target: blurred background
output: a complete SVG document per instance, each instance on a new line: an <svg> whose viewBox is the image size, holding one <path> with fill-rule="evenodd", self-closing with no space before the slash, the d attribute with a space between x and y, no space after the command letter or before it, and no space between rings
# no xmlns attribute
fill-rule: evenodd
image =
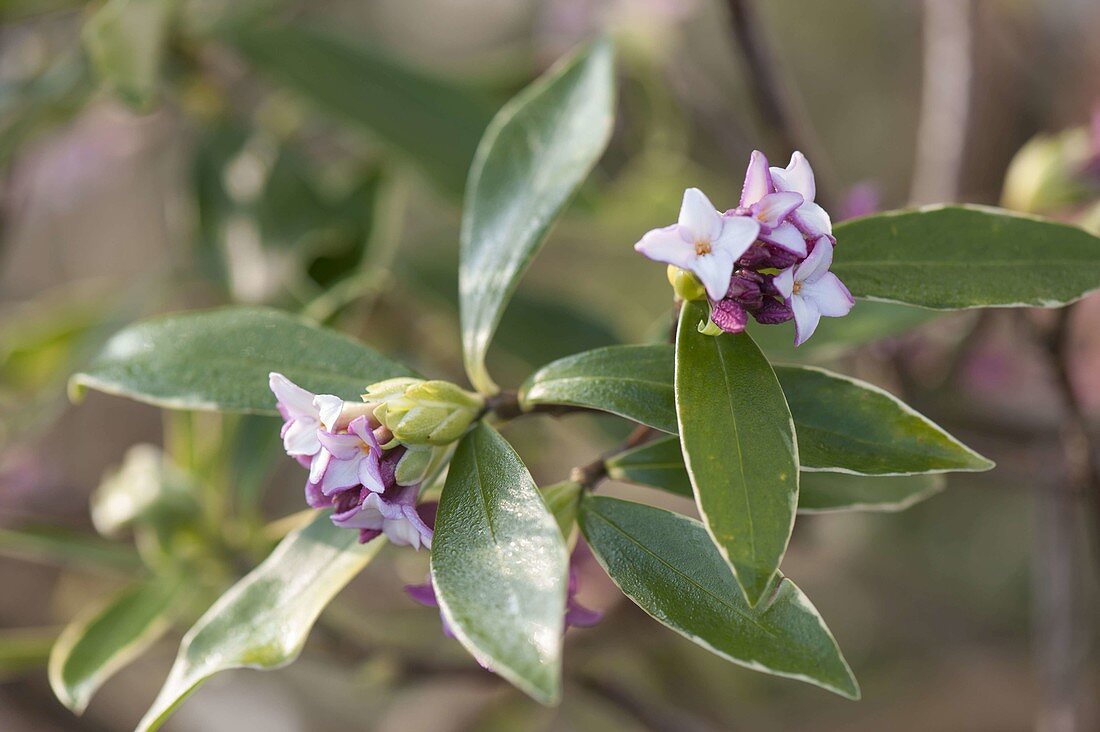
<svg viewBox="0 0 1100 732"><path fill-rule="evenodd" d="M78 407L66 399L65 380L121 324L158 312L240 302L275 305L353 334L424 373L463 382L455 305L460 195L472 150L495 109L575 45L607 29L618 41L619 110L612 146L519 288L490 355L494 376L510 387L549 359L601 345L644 341L665 329L670 294L663 273L629 249L643 231L674 220L684 187L698 185L722 208L734 205L750 150L761 148L780 166L795 147L807 153L818 173L819 197L835 218L942 200L989 203L1100 227L1100 5L1093 0L710 1L706 0L384 0L309 3L286 0L0 0L0 730L131 730L164 679L183 632L227 585L261 560L279 534L278 519L302 509L300 468L280 453L277 423L268 419L174 414L91 392ZM220 674L187 701L165 728L177 732L375 730L1084 730L1097 728L1097 484L1088 434L1100 411L1100 297L1059 312L938 313L864 302L794 353L789 326L756 331L773 359L819 363L890 389L999 464L991 474L949 476L945 491L903 512L803 516L784 566L827 619L864 689L861 703L733 666L661 627L620 596L591 558L582 565L582 601L607 613L598 627L569 631L565 702L545 710L483 671L440 631L437 613L410 602L401 586L424 581L428 556L389 548L326 611L299 661L282 671ZM54 700L44 671L50 647L66 622L111 598L132 576L183 567L194 587L165 636L104 686L80 718ZM542 486L619 441L629 427L610 418L529 419L506 430ZM603 490L691 513L691 504L644 488L610 484Z"/></svg>

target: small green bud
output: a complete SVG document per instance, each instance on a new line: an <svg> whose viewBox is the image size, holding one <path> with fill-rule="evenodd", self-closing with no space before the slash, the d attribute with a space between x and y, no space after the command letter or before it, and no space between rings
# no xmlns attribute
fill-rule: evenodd
<svg viewBox="0 0 1100 732"><path fill-rule="evenodd" d="M694 274L670 264L666 271L667 277L677 297L685 301L702 300L705 296L705 288Z"/></svg>
<svg viewBox="0 0 1100 732"><path fill-rule="evenodd" d="M483 408L485 402L481 396L466 391L451 383L437 380L429 381L405 378L388 380L371 386L363 396L364 401L379 403L374 411L375 418L392 432L396 440L407 445L446 445L460 438Z"/></svg>

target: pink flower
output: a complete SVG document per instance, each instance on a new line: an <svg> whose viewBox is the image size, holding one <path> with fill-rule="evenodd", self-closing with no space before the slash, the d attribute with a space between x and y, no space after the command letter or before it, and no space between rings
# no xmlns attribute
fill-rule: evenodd
<svg viewBox="0 0 1100 732"><path fill-rule="evenodd" d="M755 241L760 230L759 222L747 217L723 217L704 194L697 187L685 190L678 223L649 231L635 246L635 250L653 260L669 264L694 273L703 285L711 299L718 300L724 296L737 261Z"/></svg>
<svg viewBox="0 0 1100 732"><path fill-rule="evenodd" d="M803 262L784 270L775 277L773 285L793 311L796 331L795 345L801 345L814 333L821 316L836 317L847 315L855 303L846 286L829 270L832 262L833 245L828 236L823 236L816 241L811 253Z"/></svg>

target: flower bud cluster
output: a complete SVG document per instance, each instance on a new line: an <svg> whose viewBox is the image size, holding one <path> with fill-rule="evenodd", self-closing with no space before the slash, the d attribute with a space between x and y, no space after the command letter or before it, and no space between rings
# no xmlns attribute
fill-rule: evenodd
<svg viewBox="0 0 1100 732"><path fill-rule="evenodd" d="M268 380L284 422L281 434L286 452L310 470L304 493L311 508L333 508L332 521L338 526L359 530L363 543L383 534L394 544L431 547L432 529L416 508L421 484L445 456L446 446L458 439L476 418L482 407L481 398L446 382L404 378L385 381L367 387L363 402L348 402L333 395L315 395L274 372Z"/></svg>
<svg viewBox="0 0 1100 732"><path fill-rule="evenodd" d="M816 192L813 172L804 155L795 151L787 168L770 167L764 153L753 151L738 206L721 214L700 190L693 188L685 192L678 223L648 232L634 247L643 255L670 265L669 278L679 298L700 300L705 295L711 306L711 320L717 328L734 334L743 331L750 315L761 324L776 324L795 319L797 346L814 333L821 316L839 317L848 313L855 302L846 287L829 270L835 243L829 214L814 201Z"/></svg>

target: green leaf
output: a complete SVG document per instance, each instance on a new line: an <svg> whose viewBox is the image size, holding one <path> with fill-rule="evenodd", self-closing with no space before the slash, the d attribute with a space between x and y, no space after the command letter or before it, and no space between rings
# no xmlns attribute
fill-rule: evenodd
<svg viewBox="0 0 1100 732"><path fill-rule="evenodd" d="M490 668L541 703L555 704L560 696L561 652L568 558L563 537L553 516L549 513L527 469L509 444L493 428L481 423L461 440L453 457L440 500L432 549L431 572L442 612L460 642L483 665Z"/></svg>
<svg viewBox="0 0 1100 732"><path fill-rule="evenodd" d="M192 478L178 467L160 447L148 444L136 444L128 450L120 466L105 476L90 498L92 522L98 532L105 536L118 536L123 529L136 523L170 526L197 515L200 511Z"/></svg>
<svg viewBox="0 0 1100 732"><path fill-rule="evenodd" d="M267 559L223 594L185 635L178 656L160 693L137 727L138 732L149 732L158 728L184 699L214 673L237 668L275 669L287 665L298 656L317 617L334 596L376 555L384 542L379 538L365 544L358 544L358 532L333 526L327 513L320 513L310 524L287 535Z"/></svg>
<svg viewBox="0 0 1100 732"><path fill-rule="evenodd" d="M324 110L330 111L383 140L429 175L445 191L457 195L461 193L480 138L491 118L491 106L471 92L415 69L383 51L360 40L355 42L298 24L282 26L257 26L253 21L237 25L228 38L250 63L279 83L289 87Z"/></svg>
<svg viewBox="0 0 1100 732"><path fill-rule="evenodd" d="M674 370L673 350L671 346L628 345L601 348L577 354L552 362L533 373L521 388L519 398L524 410L539 404L563 404L597 409L613 413L670 433L676 433L673 384Z"/></svg>
<svg viewBox="0 0 1100 732"><path fill-rule="evenodd" d="M896 211L856 219L836 225L837 251L832 269L856 297L898 302L936 309L957 309L983 307L1057 307L1074 301L1100 287L1100 239L1076 227L1016 214L1001 209L975 206L935 206L912 211Z"/></svg>
<svg viewBox="0 0 1100 732"><path fill-rule="evenodd" d="M868 383L812 367L779 366L775 369L795 419L800 459L804 468L845 472L867 475L897 475L954 471L983 471L992 468L994 464L961 443L935 424L890 394Z"/></svg>
<svg viewBox="0 0 1100 732"><path fill-rule="evenodd" d="M141 561L137 553L130 547L120 543L107 541L96 536L72 531L58 527L45 527L25 527L18 529L0 529L0 555L59 565L109 569L120 572L128 572L140 568Z"/></svg>
<svg viewBox="0 0 1100 732"><path fill-rule="evenodd" d="M769 360L796 363L819 361L840 355L854 348L885 338L901 335L931 320L946 316L942 312L895 303L864 300L858 303L847 316L839 318L823 318L811 339L800 346L795 347L793 326L778 327L756 323L750 319L748 331Z"/></svg>
<svg viewBox="0 0 1100 732"><path fill-rule="evenodd" d="M797 503L799 465L793 420L775 373L748 334L709 336L700 333L696 325L707 316L705 305L692 301L683 306L677 334L675 379L676 409L684 458L699 510L716 546L732 567L751 607L756 605L763 597L782 560L792 530Z"/></svg>
<svg viewBox="0 0 1100 732"><path fill-rule="evenodd" d="M800 476L798 511L804 513L857 510L874 511L900 511L941 491L945 482L940 474L891 477L853 475L830 472L802 472ZM610 479L654 487L687 497L693 497L691 485L685 468L678 437L668 436L609 457L606 463Z"/></svg>
<svg viewBox="0 0 1100 732"><path fill-rule="evenodd" d="M154 99L158 83L170 25L176 4L176 0L109 0L89 18L82 32L84 44L98 74L126 104L143 111L150 107Z"/></svg>
<svg viewBox="0 0 1100 732"><path fill-rule="evenodd" d="M859 687L837 644L816 609L792 581L778 574L767 600L754 607L747 605L729 569L713 546L704 527L697 521L661 509L605 497L585 496L580 513L581 528L594 553L617 586L645 612L674 631L722 657L747 668L812 683L851 699L859 699Z"/></svg>
<svg viewBox="0 0 1100 732"><path fill-rule="evenodd" d="M576 521L577 513L583 490L579 483L572 481L566 481L542 488L542 496L548 509L553 516L565 541L569 545Z"/></svg>
<svg viewBox="0 0 1100 732"><path fill-rule="evenodd" d="M481 141L469 175L461 230L460 309L464 358L468 377L477 389L491 394L497 389L484 366L485 357L508 300L559 213L599 159L610 137L614 111L613 51L609 41L601 39L556 66L514 98L496 115Z"/></svg>
<svg viewBox="0 0 1100 732"><path fill-rule="evenodd" d="M686 471L679 439L676 435L658 439L612 456L606 460L608 475L611 479L659 488L686 497L694 497L691 483Z"/></svg>
<svg viewBox="0 0 1100 732"><path fill-rule="evenodd" d="M356 400L368 384L391 377L413 375L411 371L358 342L330 330L322 329L284 313L266 308L234 307L215 310L175 314L134 323L113 336L86 370L75 375L69 387L75 397L86 387L171 409L230 411L275 414L275 399L268 387L268 372L277 371L314 393L329 393Z"/></svg>
<svg viewBox="0 0 1100 732"><path fill-rule="evenodd" d="M894 512L906 509L942 491L945 483L944 476L935 474L889 477L849 475L839 473L816 472L802 474L800 484L799 513L819 513L845 511L865 511Z"/></svg>
<svg viewBox="0 0 1100 732"><path fill-rule="evenodd" d="M145 581L127 588L103 607L77 619L64 630L53 647L49 659L49 681L56 696L68 708L79 714L83 711L98 688L117 671L135 659L169 629L171 610L183 587L179 581L162 578Z"/></svg>
<svg viewBox="0 0 1100 732"><path fill-rule="evenodd" d="M938 426L890 394L866 382L811 367L781 366L774 368L795 422L801 468L878 475L989 470L994 464L967 447ZM606 411L670 432L676 432L673 387L674 347L662 344L609 347L575 355L548 364L531 376L519 394L526 409L536 404L565 404Z"/></svg>

